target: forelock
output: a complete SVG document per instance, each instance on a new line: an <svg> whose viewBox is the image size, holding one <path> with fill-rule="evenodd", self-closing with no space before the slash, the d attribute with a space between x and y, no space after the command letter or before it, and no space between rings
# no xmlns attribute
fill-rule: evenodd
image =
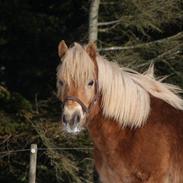
<svg viewBox="0 0 183 183"><path fill-rule="evenodd" d="M84 49L84 48L79 45L80 44L75 43L73 47L69 48L64 58L63 59L62 65L58 67L58 69L57 76L65 79L69 85L73 82L77 85L85 84L89 79L93 79L95 72L94 65L91 59Z"/></svg>

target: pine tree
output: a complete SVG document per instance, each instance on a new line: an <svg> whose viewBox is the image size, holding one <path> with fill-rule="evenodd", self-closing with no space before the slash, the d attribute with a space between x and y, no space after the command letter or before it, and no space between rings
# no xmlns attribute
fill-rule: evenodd
<svg viewBox="0 0 183 183"><path fill-rule="evenodd" d="M100 3L98 30L98 45L100 52L107 55L110 59L118 62L124 66L126 66L140 70L143 70L151 64L155 64L159 75L170 75L174 83L178 82L183 85L183 75L182 71L183 65L182 63L183 59L183 4L182 0L140 0L134 0L130 1L126 0L119 0L113 1L105 0Z"/></svg>

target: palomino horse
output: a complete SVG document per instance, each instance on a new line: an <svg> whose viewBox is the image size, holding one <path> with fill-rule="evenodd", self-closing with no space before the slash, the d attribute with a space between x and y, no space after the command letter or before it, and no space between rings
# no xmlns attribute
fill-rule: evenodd
<svg viewBox="0 0 183 183"><path fill-rule="evenodd" d="M182 91L179 87L166 83L162 83L162 80L154 80L152 65L146 73L141 74L132 70L124 68L120 68L117 64L108 61L97 53L94 44L89 44L83 47L76 42L72 47L68 48L63 40L61 41L58 48L58 53L61 59L62 63L58 64L57 77L58 97L64 104L62 119L65 130L71 133L79 133L81 129L87 128L94 144L94 153L95 165L100 177L101 182L106 183L183 183L183 112L183 100L177 95Z"/></svg>

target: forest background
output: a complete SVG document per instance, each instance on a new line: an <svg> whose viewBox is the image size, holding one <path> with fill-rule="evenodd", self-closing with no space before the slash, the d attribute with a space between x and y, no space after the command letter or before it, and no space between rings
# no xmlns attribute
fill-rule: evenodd
<svg viewBox="0 0 183 183"><path fill-rule="evenodd" d="M99 52L110 60L142 72L146 70L150 64L155 64L155 74L158 76L168 76L166 81L183 87L183 0L102 0L104 1L96 0L39 0L35 1L27 0L0 0L0 117L0 183L21 183L28 182L29 162L29 152L30 144L34 143L38 144L38 148L43 148L38 151L37 183L54 182L94 182L95 176L92 155L92 143L85 132L78 136L71 136L62 132L59 124L61 112L60 103L56 97L56 70L59 60L57 53L57 47L60 40L64 38L68 45L74 42L87 43L90 39L96 41ZM88 38L91 33L92 16L92 10L97 16L97 20L94 24L94 38ZM61 149L66 147L79 147L87 149Z"/></svg>

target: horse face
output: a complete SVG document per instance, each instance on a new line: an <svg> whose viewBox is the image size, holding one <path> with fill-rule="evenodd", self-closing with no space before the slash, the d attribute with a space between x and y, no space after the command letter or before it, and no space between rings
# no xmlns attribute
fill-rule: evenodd
<svg viewBox="0 0 183 183"><path fill-rule="evenodd" d="M63 126L66 131L70 133L77 133L81 131L85 125L86 123L86 118L88 114L89 111L87 111L95 95L95 83L94 79L89 80L85 85L75 86L74 82L71 84L67 84L67 82L63 80L65 79L63 78L58 78L60 84L58 84L63 86L59 86L60 88L60 93L59 100L64 101L64 105L62 115L62 120Z"/></svg>
<svg viewBox="0 0 183 183"><path fill-rule="evenodd" d="M81 131L86 124L86 121L89 114L89 109L94 100L93 100L95 96L96 92L96 83L97 77L95 73L95 66L91 58L91 54L94 58L94 51L91 46L86 47L86 49L82 48L77 42L74 47L68 49L64 41L59 44L59 56L61 57L62 63L58 66L57 79L58 97L64 104L62 115L62 120L63 126L66 131L70 133L77 133Z"/></svg>

